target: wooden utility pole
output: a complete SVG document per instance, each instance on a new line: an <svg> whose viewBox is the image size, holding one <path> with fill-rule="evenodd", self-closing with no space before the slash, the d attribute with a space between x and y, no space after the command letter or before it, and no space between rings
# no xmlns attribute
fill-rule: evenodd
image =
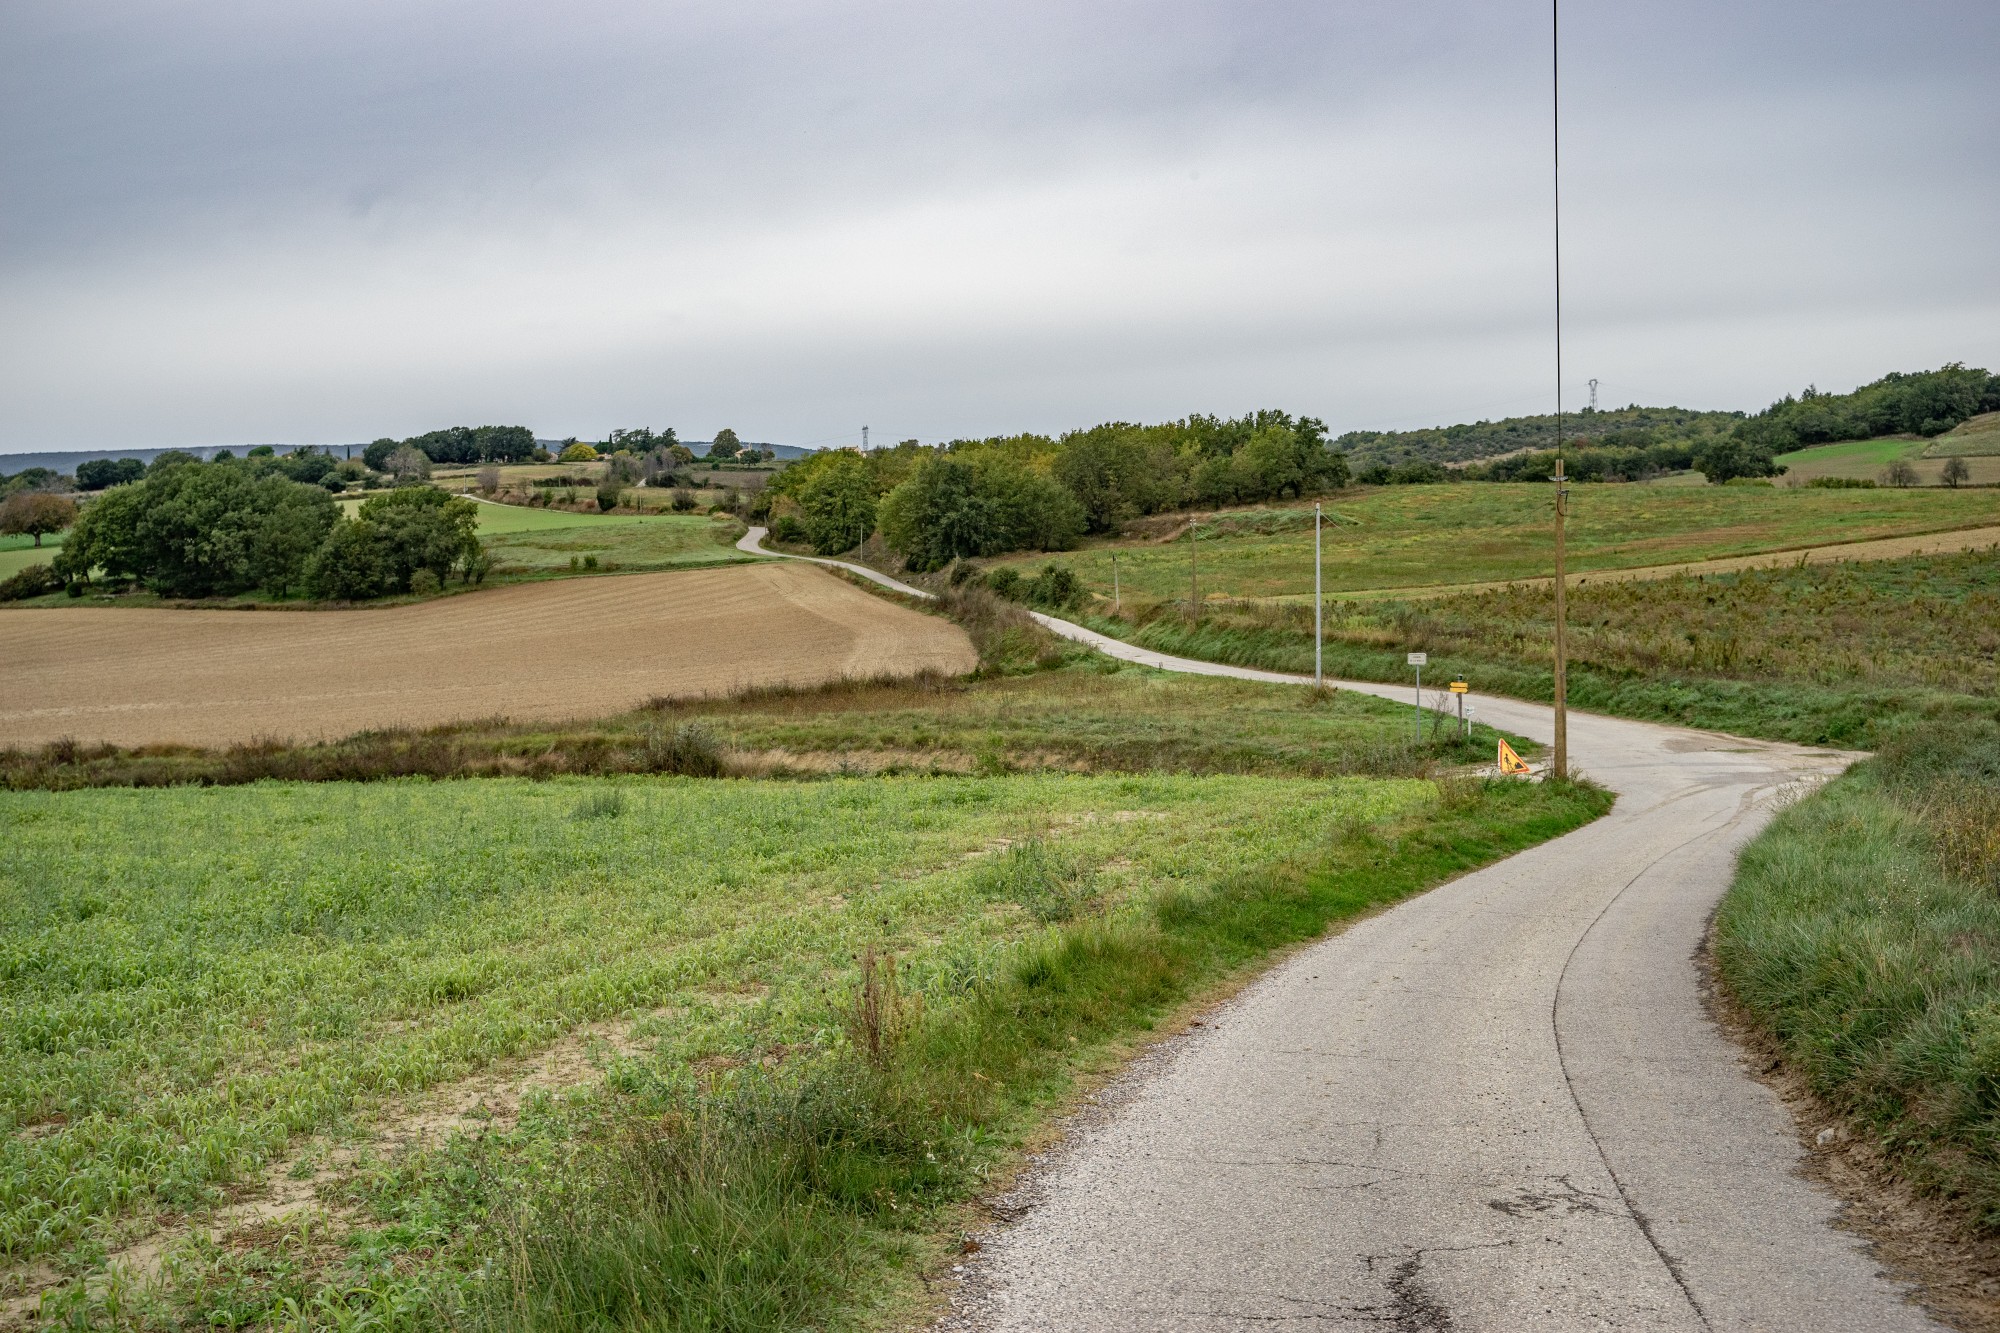
<svg viewBox="0 0 2000 1333"><path fill-rule="evenodd" d="M1315 573L1314 628L1315 649L1314 658L1314 683L1316 688L1323 688L1323 628L1322 605L1321 550L1321 504L1316 502L1315 507Z"/></svg>
<svg viewBox="0 0 2000 1333"><path fill-rule="evenodd" d="M1554 744L1552 772L1558 779L1568 777L1566 721L1566 593L1564 547L1568 489L1563 458L1563 437L1560 206L1560 0L1551 0L1552 186L1554 262L1556 457L1555 471L1556 499L1554 673Z"/></svg>
<svg viewBox="0 0 2000 1333"><path fill-rule="evenodd" d="M1552 772L1558 779L1568 776L1566 722L1566 615L1565 528L1568 489L1563 458L1558 454L1553 480L1556 486L1554 616L1554 746Z"/></svg>

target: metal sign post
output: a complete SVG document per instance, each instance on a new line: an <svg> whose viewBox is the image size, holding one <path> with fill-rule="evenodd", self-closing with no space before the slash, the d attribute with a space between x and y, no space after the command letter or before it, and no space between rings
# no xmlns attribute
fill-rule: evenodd
<svg viewBox="0 0 2000 1333"><path fill-rule="evenodd" d="M1122 599L1120 593L1118 564L1116 553L1111 556L1114 578L1114 614L1122 613Z"/></svg>
<svg viewBox="0 0 2000 1333"><path fill-rule="evenodd" d="M1421 673L1423 666L1427 664L1427 652L1409 652L1406 659L1407 663L1416 669L1416 711L1415 716L1417 745L1422 746L1422 730Z"/></svg>
<svg viewBox="0 0 2000 1333"><path fill-rule="evenodd" d="M1452 680L1449 689L1457 698L1458 712L1462 739L1469 739L1469 720L1466 697L1469 690L1469 684L1461 678Z"/></svg>

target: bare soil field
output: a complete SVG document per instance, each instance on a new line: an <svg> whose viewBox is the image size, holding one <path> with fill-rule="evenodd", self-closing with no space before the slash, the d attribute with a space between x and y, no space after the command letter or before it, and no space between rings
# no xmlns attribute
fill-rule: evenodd
<svg viewBox="0 0 2000 1333"><path fill-rule="evenodd" d="M971 644L959 627L869 595L814 567L774 564L527 584L375 611L225 611L59 607L0 611L0 744L31 745L68 737L87 742L215 745L264 738L336 737L375 727L425 725L499 715L525 719L594 715L635 706L653 696L693 697L755 684L798 683L928 669L959 673L977 664Z"/></svg>

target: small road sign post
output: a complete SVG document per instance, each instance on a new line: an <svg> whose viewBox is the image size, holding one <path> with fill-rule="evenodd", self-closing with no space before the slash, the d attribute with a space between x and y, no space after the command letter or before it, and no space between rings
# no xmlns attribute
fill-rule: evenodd
<svg viewBox="0 0 2000 1333"><path fill-rule="evenodd" d="M1120 594L1118 564L1117 555L1113 554L1111 558L1114 577L1114 614L1122 613L1122 598Z"/></svg>
<svg viewBox="0 0 2000 1333"><path fill-rule="evenodd" d="M1423 712L1421 697L1421 674L1423 666L1427 664L1427 652L1409 652L1406 659L1407 664L1415 668L1416 675L1415 716L1417 745L1422 746L1422 737Z"/></svg>
<svg viewBox="0 0 2000 1333"><path fill-rule="evenodd" d="M1469 739L1469 721L1466 696L1469 690L1469 684L1464 679L1454 679L1449 686L1451 693L1456 696L1461 735L1461 739Z"/></svg>

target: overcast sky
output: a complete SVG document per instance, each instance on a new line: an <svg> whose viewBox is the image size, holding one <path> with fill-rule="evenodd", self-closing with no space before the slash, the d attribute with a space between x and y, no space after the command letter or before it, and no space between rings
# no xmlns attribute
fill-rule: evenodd
<svg viewBox="0 0 2000 1333"><path fill-rule="evenodd" d="M1347 428L1417 426L1552 408L1548 6L1507 0L1447 3L636 3L8 0L0 30L0 451L258 442L348 442L457 424L520 423L553 437L641 425L799 444L943 438L1280 406ZM1574 0L1564 6L1564 271L1567 403L1637 401L1751 409L1810 381L1832 388L1955 359L2000 369L2000 3Z"/></svg>

